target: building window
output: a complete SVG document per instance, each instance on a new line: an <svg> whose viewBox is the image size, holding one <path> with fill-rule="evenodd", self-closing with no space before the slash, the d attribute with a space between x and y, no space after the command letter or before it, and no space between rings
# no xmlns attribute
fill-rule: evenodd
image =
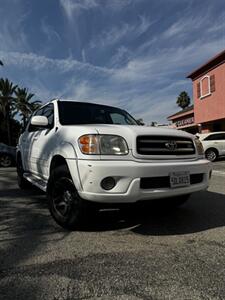
<svg viewBox="0 0 225 300"><path fill-rule="evenodd" d="M200 98L203 98L211 94L210 83L210 76L208 75L204 76L200 81L200 90L201 94Z"/></svg>
<svg viewBox="0 0 225 300"><path fill-rule="evenodd" d="M201 78L199 82L197 84L197 97L201 99L210 95L214 92L215 92L215 75L210 75L212 76L206 75L205 76Z"/></svg>

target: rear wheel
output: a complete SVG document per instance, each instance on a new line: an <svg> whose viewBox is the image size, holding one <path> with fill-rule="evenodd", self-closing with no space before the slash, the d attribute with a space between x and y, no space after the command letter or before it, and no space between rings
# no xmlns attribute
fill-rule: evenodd
<svg viewBox="0 0 225 300"><path fill-rule="evenodd" d="M0 166L2 167L6 167L4 168L12 166L13 162L13 160L11 156L11 155L4 153L6 154L1 154L0 157Z"/></svg>
<svg viewBox="0 0 225 300"><path fill-rule="evenodd" d="M206 158L210 161L212 161L212 162L216 160L218 155L217 151L214 149L208 149L205 154Z"/></svg>
<svg viewBox="0 0 225 300"><path fill-rule="evenodd" d="M84 201L80 198L78 194L71 178L70 173L66 165L58 167L54 170L52 172L49 179L47 190L47 194L49 205L49 209L52 216L57 223L61 226L67 229L73 229L79 224L80 224L84 217L85 208L84 205Z"/></svg>

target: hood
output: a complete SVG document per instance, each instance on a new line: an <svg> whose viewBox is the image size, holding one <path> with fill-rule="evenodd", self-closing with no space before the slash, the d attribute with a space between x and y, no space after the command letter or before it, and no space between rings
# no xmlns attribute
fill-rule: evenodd
<svg viewBox="0 0 225 300"><path fill-rule="evenodd" d="M98 124L100 125L95 125L95 127L96 131L100 134L109 134L122 136L127 142L130 148L131 148L134 141L136 141L136 137L141 135L164 136L185 137L193 139L194 137L193 135L183 131L179 131L175 129L156 127L138 126L109 124Z"/></svg>
<svg viewBox="0 0 225 300"><path fill-rule="evenodd" d="M178 137L188 138L194 140L194 136L191 134L173 129L157 127L138 126L128 125L106 124L94 124L92 125L78 125L62 126L60 131L60 135L62 139L72 143L77 146L77 143L74 144L75 140L76 142L80 136L88 134L100 134L117 135L123 137L126 141L131 155L139 159L183 159L180 154L178 158L176 155L166 155L162 154L158 155L141 155L137 153L137 136L160 136L164 137L168 136L172 139ZM110 159L118 159L118 157L110 156ZM190 155L189 158L193 158L197 155ZM184 157L187 158L186 154ZM109 159L109 157L106 158ZM123 159L123 157L120 158Z"/></svg>
<svg viewBox="0 0 225 300"><path fill-rule="evenodd" d="M137 151L137 136L160 136L165 137L167 136L172 139L177 137L188 138L193 140L194 136L193 135L183 131L179 131L175 129L171 129L158 127L136 126L122 125L113 125L102 124L98 125L95 125L96 131L100 134L105 134L118 135L123 137L126 141L131 152L134 157L144 159L179 159L183 157L187 158L187 155L178 155L180 156L174 155L157 154L152 155L140 154ZM193 158L197 155L189 155L189 158Z"/></svg>

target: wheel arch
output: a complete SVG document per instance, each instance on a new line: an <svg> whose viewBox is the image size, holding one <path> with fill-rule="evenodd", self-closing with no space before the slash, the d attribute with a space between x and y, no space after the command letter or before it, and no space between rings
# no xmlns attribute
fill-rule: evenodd
<svg viewBox="0 0 225 300"><path fill-rule="evenodd" d="M67 167L74 184L76 189L79 190L81 190L80 176L78 171L77 164L77 160L76 158L70 159L65 157L61 154L55 154L52 158L50 163L49 172L49 179L51 175L53 170L58 167L64 165Z"/></svg>
<svg viewBox="0 0 225 300"><path fill-rule="evenodd" d="M24 171L25 169L25 165L23 157L23 153L22 152L21 149L17 150L15 158L16 165L19 159L21 159L22 164Z"/></svg>
<svg viewBox="0 0 225 300"><path fill-rule="evenodd" d="M62 165L66 165L68 167L66 160L62 155L56 154L58 155L54 155L51 161L50 166L49 173L51 176L52 171L56 168Z"/></svg>
<svg viewBox="0 0 225 300"><path fill-rule="evenodd" d="M212 150L216 152L214 153L218 154L216 155L219 156L219 152L217 148L213 147L209 147L205 150L205 154L208 150Z"/></svg>

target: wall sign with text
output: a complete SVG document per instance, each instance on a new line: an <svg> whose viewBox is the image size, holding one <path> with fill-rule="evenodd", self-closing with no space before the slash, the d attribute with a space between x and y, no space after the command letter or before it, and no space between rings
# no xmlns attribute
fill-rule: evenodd
<svg viewBox="0 0 225 300"><path fill-rule="evenodd" d="M179 127L192 124L194 123L194 117L190 117L182 120L180 120L176 122L176 126Z"/></svg>

